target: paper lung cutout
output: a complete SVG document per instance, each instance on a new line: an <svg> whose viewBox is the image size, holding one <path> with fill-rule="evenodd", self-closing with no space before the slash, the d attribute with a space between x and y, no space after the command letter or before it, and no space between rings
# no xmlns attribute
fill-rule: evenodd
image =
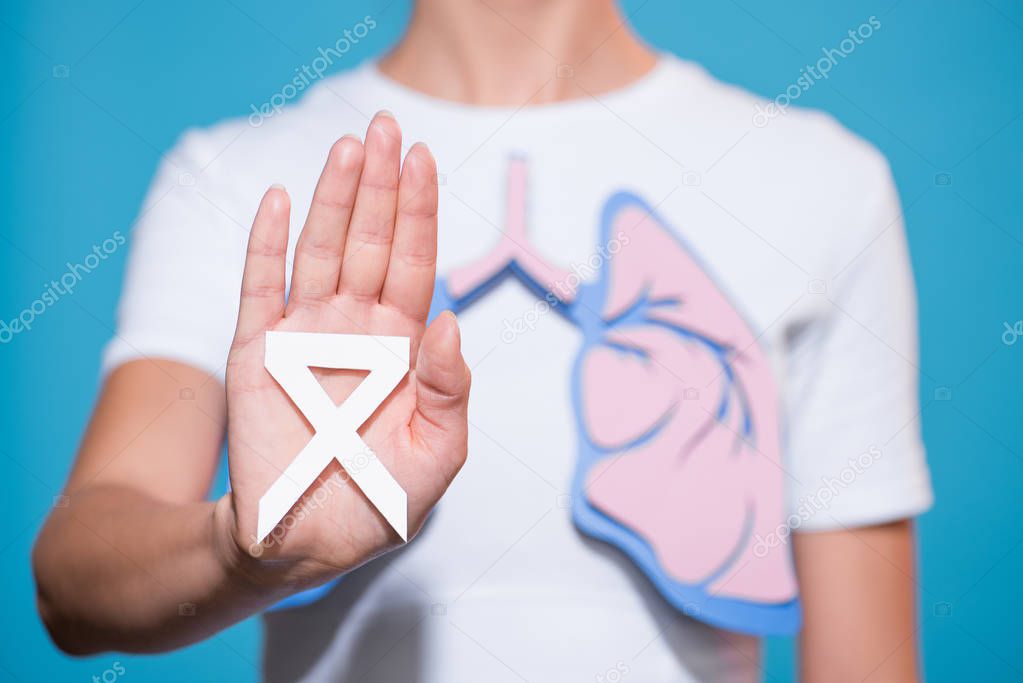
<svg viewBox="0 0 1023 683"><path fill-rule="evenodd" d="M597 282L582 288L571 312L586 334L574 373L574 394L583 446L573 493L575 520L583 531L618 545L640 564L665 596L680 609L723 627L758 633L787 632L799 627L797 589L790 555L784 547L755 554L756 538L768 536L784 525L784 472L782 468L778 392L767 359L747 323L681 241L638 196L620 192L606 203L602 219L602 241L617 239L628 243L604 265Z"/></svg>
<svg viewBox="0 0 1023 683"><path fill-rule="evenodd" d="M766 357L749 325L680 239L641 198L625 192L611 196L602 211L599 253L605 254L597 280L575 289L569 273L543 261L530 249L526 228L525 162L513 158L509 168L507 220L502 241L482 260L455 270L435 290L433 315L446 308L459 312L482 296L504 277L515 277L541 296L553 294L561 304L553 308L583 330L584 341L571 377L580 443L579 459L573 485L573 518L582 532L618 546L642 569L670 603L686 614L732 630L761 634L795 632L800 624L800 610L790 553L785 546L756 554L756 541L784 526L784 495L778 391Z"/></svg>

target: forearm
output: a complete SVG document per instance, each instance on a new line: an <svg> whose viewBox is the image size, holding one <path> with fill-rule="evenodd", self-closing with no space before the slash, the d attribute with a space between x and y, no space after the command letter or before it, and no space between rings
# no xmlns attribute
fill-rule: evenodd
<svg viewBox="0 0 1023 683"><path fill-rule="evenodd" d="M68 653L87 654L110 649L139 652L153 652L179 647L202 639L274 603L287 593L284 588L267 588L273 584L255 571L256 562L230 546L229 536L221 532L216 503L175 504L158 501L130 488L107 485L76 492L65 507L55 508L36 545L33 558L40 613L56 644Z"/></svg>

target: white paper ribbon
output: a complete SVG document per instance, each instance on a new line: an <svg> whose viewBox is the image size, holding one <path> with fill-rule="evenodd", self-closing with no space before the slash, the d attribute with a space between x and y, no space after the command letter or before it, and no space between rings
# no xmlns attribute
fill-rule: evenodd
<svg viewBox="0 0 1023 683"><path fill-rule="evenodd" d="M358 434L357 430L398 385L409 369L410 342L409 337L268 331L265 340L265 366L315 429L314 436L259 500L257 530L259 540L265 539L334 458L342 465L349 476L403 540L407 541L407 494ZM311 367L366 370L370 373L343 403L336 406L311 371Z"/></svg>

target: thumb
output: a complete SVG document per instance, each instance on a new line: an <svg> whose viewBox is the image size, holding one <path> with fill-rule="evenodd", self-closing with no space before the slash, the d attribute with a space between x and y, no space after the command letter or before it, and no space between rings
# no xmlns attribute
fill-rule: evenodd
<svg viewBox="0 0 1023 683"><path fill-rule="evenodd" d="M420 345L415 373L417 402L417 408L411 426L417 438L438 457L451 458L457 468L465 458L467 431L467 408L470 385L470 372L463 359L460 348L460 333L455 316L449 311L445 311L436 318L427 329Z"/></svg>

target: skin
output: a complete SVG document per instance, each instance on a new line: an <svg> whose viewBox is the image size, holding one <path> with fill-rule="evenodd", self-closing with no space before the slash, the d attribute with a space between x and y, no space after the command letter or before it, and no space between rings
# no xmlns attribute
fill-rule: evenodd
<svg viewBox="0 0 1023 683"><path fill-rule="evenodd" d="M264 195L252 230L243 283L240 314L224 387L195 368L161 359L130 361L112 373L102 390L65 490L70 504L54 509L38 539L33 558L40 614L58 647L75 655L113 649L138 652L164 651L199 641L293 593L324 582L395 547L401 541L356 488L343 482L339 468L328 469L308 494L324 493L327 502L269 547L252 551L258 498L311 436L310 428L263 367L263 332L270 329L407 335L413 338L412 372L362 430L365 439L409 494L410 532L415 532L465 460L469 373L460 354L457 323L446 313L425 328L435 271L437 193L434 162L425 145L413 145L402 165L398 122L380 113L371 122L364 143L343 137L330 150L297 250L290 300L284 301L284 258L290 206L286 190L273 187ZM419 0L406 36L379 66L387 76L429 95L471 104L507 107L547 103L611 91L643 76L657 58L627 30L612 0L489 1ZM913 527L905 521L872 527L794 535L794 553L805 608L799 658L803 681L918 681ZM204 502L227 434L232 492L215 502ZM336 402L349 393L359 377L333 370L320 377ZM758 642L750 637L721 633L744 656L757 658ZM553 78L559 64L573 65L571 79Z"/></svg>
<svg viewBox="0 0 1023 683"><path fill-rule="evenodd" d="M913 526L908 520L894 523L839 531L794 534L794 552L804 612L804 624L799 643L802 680L841 683L899 683L919 680L917 641L915 555Z"/></svg>

